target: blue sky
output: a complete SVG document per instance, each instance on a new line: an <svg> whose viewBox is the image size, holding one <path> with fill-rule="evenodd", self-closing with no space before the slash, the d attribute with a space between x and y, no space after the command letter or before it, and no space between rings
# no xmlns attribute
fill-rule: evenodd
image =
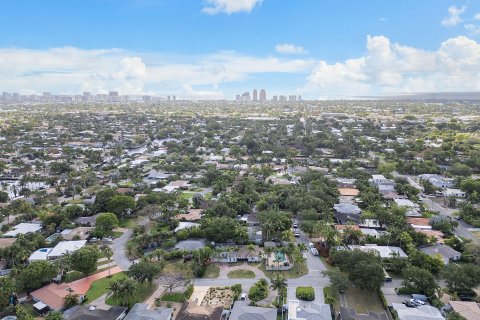
<svg viewBox="0 0 480 320"><path fill-rule="evenodd" d="M188 98L233 98L236 93L257 88L265 88L269 94L301 94L309 99L420 91L464 91L479 90L480 59L479 55L480 17L480 1L416 0L389 1L379 0L67 0L4 0L0 17L0 91L77 93L86 90L93 92L118 90L122 93L174 94Z"/></svg>

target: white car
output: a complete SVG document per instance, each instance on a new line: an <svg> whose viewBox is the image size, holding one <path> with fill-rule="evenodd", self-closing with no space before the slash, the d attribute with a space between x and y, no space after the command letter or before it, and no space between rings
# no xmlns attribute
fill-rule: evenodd
<svg viewBox="0 0 480 320"><path fill-rule="evenodd" d="M298 230L296 229L295 228L294 232L293 232L295 237L300 237L300 234Z"/></svg>
<svg viewBox="0 0 480 320"><path fill-rule="evenodd" d="M425 302L417 299L410 299L410 303L411 302L417 305L417 306L424 305L425 305Z"/></svg>
<svg viewBox="0 0 480 320"><path fill-rule="evenodd" d="M319 253L316 248L310 248L311 253L315 256L318 256L319 254Z"/></svg>
<svg viewBox="0 0 480 320"><path fill-rule="evenodd" d="M308 246L311 248L315 248L314 244L311 242L309 242Z"/></svg>

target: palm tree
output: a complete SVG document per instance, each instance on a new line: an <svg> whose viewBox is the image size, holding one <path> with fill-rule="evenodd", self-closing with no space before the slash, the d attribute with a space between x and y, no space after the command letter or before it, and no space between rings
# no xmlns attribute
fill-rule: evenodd
<svg viewBox="0 0 480 320"><path fill-rule="evenodd" d="M287 280L279 273L277 273L273 279L271 281L271 287L273 290L277 290L278 296L278 303L280 306L280 297L282 296L282 292L283 292L286 290L287 286Z"/></svg>
<svg viewBox="0 0 480 320"><path fill-rule="evenodd" d="M137 292L138 287L136 282L133 279L129 278L125 278L122 284L121 294L125 300L124 301L124 306L129 306L129 302L130 298L134 296Z"/></svg>
<svg viewBox="0 0 480 320"><path fill-rule="evenodd" d="M305 243L298 243L297 245L298 249L302 252L307 251L308 249Z"/></svg>
<svg viewBox="0 0 480 320"><path fill-rule="evenodd" d="M265 247L264 250L266 262L267 266L268 264L268 260L271 254L273 253L274 249L273 247Z"/></svg>
<svg viewBox="0 0 480 320"><path fill-rule="evenodd" d="M112 256L113 256L113 252L111 248L107 246L104 246L102 249L103 254L104 254L108 261L109 264ZM110 277L111 268L109 266L108 273L108 277Z"/></svg>
<svg viewBox="0 0 480 320"><path fill-rule="evenodd" d="M253 253L256 251L255 245L251 244L248 244L246 248L248 252L248 258L252 258Z"/></svg>

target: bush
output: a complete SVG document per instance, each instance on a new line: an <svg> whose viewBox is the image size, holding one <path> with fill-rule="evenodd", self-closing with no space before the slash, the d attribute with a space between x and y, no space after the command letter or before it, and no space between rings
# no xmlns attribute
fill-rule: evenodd
<svg viewBox="0 0 480 320"><path fill-rule="evenodd" d="M312 301L315 299L315 295L313 287L309 286L310 287L297 287L296 290L296 295L297 299L303 300L306 301Z"/></svg>
<svg viewBox="0 0 480 320"><path fill-rule="evenodd" d="M191 283L189 286L188 284L186 291L184 292L185 300L191 299L190 298L193 293L194 287Z"/></svg>
<svg viewBox="0 0 480 320"><path fill-rule="evenodd" d="M237 300L240 296L242 292L242 288L241 284L236 284L232 286L231 287L232 292L233 290L234 296L234 300Z"/></svg>
<svg viewBox="0 0 480 320"><path fill-rule="evenodd" d="M254 303L262 300L268 297L269 290L268 289L268 283L266 279L261 279L253 285L250 289L248 296L248 298L254 302Z"/></svg>
<svg viewBox="0 0 480 320"><path fill-rule="evenodd" d="M332 292L331 288L328 286L323 288L324 300L326 304L328 304L333 305L335 302L335 297Z"/></svg>

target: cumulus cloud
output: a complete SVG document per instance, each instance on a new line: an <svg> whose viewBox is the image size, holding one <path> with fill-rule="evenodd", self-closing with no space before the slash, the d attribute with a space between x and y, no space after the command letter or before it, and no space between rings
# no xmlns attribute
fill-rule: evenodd
<svg viewBox="0 0 480 320"><path fill-rule="evenodd" d="M255 7L263 2L263 0L206 0L207 5L202 10L203 13L214 15L220 13L224 13L229 14L241 12L251 12Z"/></svg>
<svg viewBox="0 0 480 320"><path fill-rule="evenodd" d="M0 87L6 91L18 91L24 94L48 91L59 93L71 94L87 91L94 93L105 92L115 90L125 94L177 94L178 96L194 98L203 97L221 97L221 92L217 89L220 84L247 80L250 76L260 73L309 73L314 63L312 60L290 59L282 59L275 57L256 57L230 51L223 51L201 56L172 57L156 54L141 54L118 49L92 50L85 50L69 47L44 50L14 49L0 49ZM199 86L203 90L196 90Z"/></svg>
<svg viewBox="0 0 480 320"><path fill-rule="evenodd" d="M320 96L340 97L400 93L443 91L457 91L480 90L480 44L469 38L461 36L444 41L436 51L427 51L394 43L384 36L368 36L366 45L368 53L364 56L332 64L322 61L318 62L309 77L305 91Z"/></svg>
<svg viewBox="0 0 480 320"><path fill-rule="evenodd" d="M297 46L292 44L286 43L282 43L284 44L279 44L275 46L275 50L280 53L289 54L302 54L309 53L301 46Z"/></svg>
<svg viewBox="0 0 480 320"><path fill-rule="evenodd" d="M457 7L454 5L448 8L448 16L441 21L442 25L447 26L455 26L463 22L461 15L465 12L466 8L465 6L459 7Z"/></svg>

